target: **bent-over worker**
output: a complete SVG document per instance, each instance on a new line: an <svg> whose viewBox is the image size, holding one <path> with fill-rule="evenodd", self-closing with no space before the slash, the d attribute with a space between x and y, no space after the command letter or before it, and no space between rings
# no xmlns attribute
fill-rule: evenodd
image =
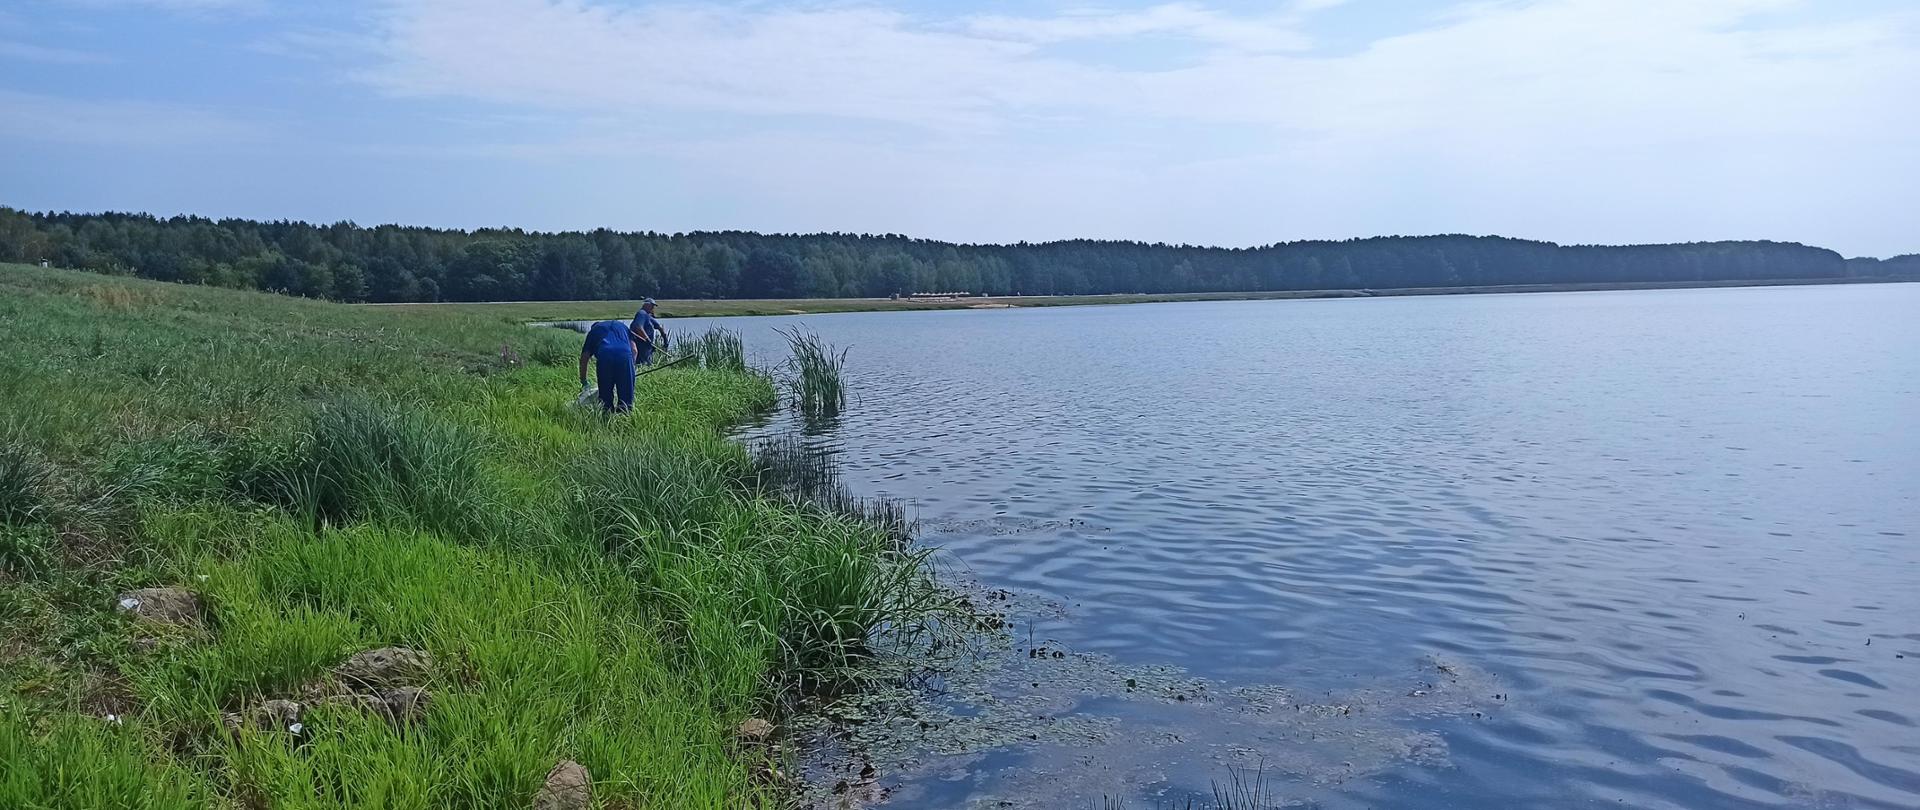
<svg viewBox="0 0 1920 810"><path fill-rule="evenodd" d="M596 322L587 332L579 363L580 382L583 390L589 387L587 368L590 359L596 363L599 397L605 412L627 412L633 403L635 376L635 361L639 348L627 323L615 320Z"/></svg>

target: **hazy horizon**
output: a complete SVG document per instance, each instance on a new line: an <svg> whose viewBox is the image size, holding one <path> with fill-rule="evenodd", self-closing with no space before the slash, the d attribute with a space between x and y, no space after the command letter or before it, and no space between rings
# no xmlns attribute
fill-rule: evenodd
<svg viewBox="0 0 1920 810"><path fill-rule="evenodd" d="M115 211L476 229L893 233L942 241L998 244L1093 239L1231 247L1396 235L1476 234L1584 245L1771 239L1878 258L1920 252L1908 214L1920 175L1920 8L1901 0L1320 0L1085 4L1042 0L768 3L505 0L369 0L312 7L273 0L34 0L0 12L0 203L30 210Z"/></svg>

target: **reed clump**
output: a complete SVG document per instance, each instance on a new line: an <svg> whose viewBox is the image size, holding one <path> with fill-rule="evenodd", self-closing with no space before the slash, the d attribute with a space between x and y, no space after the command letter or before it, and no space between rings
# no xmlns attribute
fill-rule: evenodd
<svg viewBox="0 0 1920 810"><path fill-rule="evenodd" d="M1265 762L1253 768L1227 766L1227 777L1224 781L1218 778L1210 780L1210 797L1189 796L1182 799L1157 801L1154 806L1158 810L1260 810L1280 806L1280 795L1276 792L1272 775L1268 773ZM1100 810L1132 810L1132 806L1125 798L1108 795L1102 797L1099 804Z"/></svg>
<svg viewBox="0 0 1920 810"><path fill-rule="evenodd" d="M487 521L499 515L484 475L485 444L477 433L418 409L349 398L318 407L308 426L291 441L285 469L263 471L276 479L261 483L285 497L287 507L317 524L346 525L358 520L406 523L453 536L485 538L493 532Z"/></svg>
<svg viewBox="0 0 1920 810"><path fill-rule="evenodd" d="M743 339L737 332L723 327L712 327L700 335L682 340L679 347L681 352L691 357L701 368L742 373L748 370Z"/></svg>
<svg viewBox="0 0 1920 810"><path fill-rule="evenodd" d="M837 350L818 335L796 328L776 330L788 341L790 354L785 366L790 374L790 384L797 408L807 419L824 419L839 415L846 405L847 398L844 377L845 349Z"/></svg>

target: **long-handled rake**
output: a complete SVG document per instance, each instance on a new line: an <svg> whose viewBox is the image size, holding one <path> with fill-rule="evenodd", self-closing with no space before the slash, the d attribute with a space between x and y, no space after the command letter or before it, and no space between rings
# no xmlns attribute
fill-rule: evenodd
<svg viewBox="0 0 1920 810"><path fill-rule="evenodd" d="M645 371L640 372L635 375L636 377L643 376L677 365L688 360L693 359L696 355L689 354L679 355L679 356L665 363L653 366ZM668 350L663 348L658 350L663 353L668 353Z"/></svg>

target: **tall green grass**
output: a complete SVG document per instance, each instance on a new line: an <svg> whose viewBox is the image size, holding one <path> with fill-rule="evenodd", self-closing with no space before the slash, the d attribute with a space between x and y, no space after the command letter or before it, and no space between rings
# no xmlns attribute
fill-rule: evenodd
<svg viewBox="0 0 1920 810"><path fill-rule="evenodd" d="M255 474L248 451L267 451L239 436L198 427L186 427L165 434L130 440L108 447L102 455L98 476L116 495L137 499L169 501L189 501L234 487Z"/></svg>
<svg viewBox="0 0 1920 810"><path fill-rule="evenodd" d="M62 715L38 721L17 709L0 706L0 806L25 810L202 810L210 798L202 783L144 744L139 728L97 718Z"/></svg>
<svg viewBox="0 0 1920 810"><path fill-rule="evenodd" d="M43 525L24 525L0 524L0 582L15 580L35 580L46 576L55 566L57 536L51 528Z"/></svg>
<svg viewBox="0 0 1920 810"><path fill-rule="evenodd" d="M12 425L0 452L0 668L0 807L523 807L557 758L586 763L606 807L735 808L776 804L756 751L733 744L733 727L860 663L877 635L930 632L955 605L932 580L925 556L906 552L886 530L808 501L770 494L747 451L718 431L775 403L769 378L747 370L737 336L709 336L699 362L644 377L631 416L607 421L574 407L570 368L578 336L445 312L403 313L0 265L0 423ZM435 658L425 722L401 726L345 706L310 707L302 736L222 725L273 697L300 699L347 655L383 644L419 647ZM115 592L145 586L188 586L206 603L204 628L148 628L111 611ZM137 801L112 792L133 775L157 787ZM99 548L81 568L68 564L72 544ZM80 786L56 796L39 787L70 777ZM127 725L101 725L108 705Z"/></svg>
<svg viewBox="0 0 1920 810"><path fill-rule="evenodd" d="M224 795L258 795L277 807L523 807L556 757L563 753L587 765L597 778L596 793L612 801L659 807L732 807L758 798L749 765L730 758L730 725L753 709L757 681L688 677L695 661L657 636L646 592L616 566L585 564L558 572L504 551L476 548L412 531L359 527L313 534L289 522L272 529L260 544L239 559L205 559L208 593L222 630L209 643L181 651L142 675L137 685L150 714L175 727L206 729L207 753L229 766L212 774ZM236 738L215 733L221 713L268 696L297 695L355 650L396 644L426 650L437 663L425 683L432 696L427 717L416 727L400 726L348 706L324 706L307 712L297 754L289 754L287 734L249 729Z"/></svg>
<svg viewBox="0 0 1920 810"><path fill-rule="evenodd" d="M730 643L765 647L793 672L848 669L867 653L867 632L886 624L906 629L935 625L955 606L927 573L924 555L904 551L886 527L796 503L765 500L746 487L757 473L737 444L670 446L645 442L608 445L579 465L572 476L573 530L623 564L671 610L670 620L695 644L719 636L732 636ZM738 623L730 629L714 621Z"/></svg>
<svg viewBox="0 0 1920 810"><path fill-rule="evenodd" d="M12 578L26 579L40 577L51 567L53 557L51 534L40 525L46 505L46 491L51 473L32 448L0 431L0 581Z"/></svg>
<svg viewBox="0 0 1920 810"><path fill-rule="evenodd" d="M359 400L345 400L320 407L307 429L294 441L287 469L263 471L271 478L245 484L282 495L294 510L318 523L341 525L360 519L404 523L462 538L483 538L499 528L497 507L483 469L486 446L478 435L449 421L421 411Z"/></svg>
<svg viewBox="0 0 1920 810"><path fill-rule="evenodd" d="M52 475L52 469L25 440L10 429L0 429L0 524L9 526L40 522L49 506L47 494Z"/></svg>

